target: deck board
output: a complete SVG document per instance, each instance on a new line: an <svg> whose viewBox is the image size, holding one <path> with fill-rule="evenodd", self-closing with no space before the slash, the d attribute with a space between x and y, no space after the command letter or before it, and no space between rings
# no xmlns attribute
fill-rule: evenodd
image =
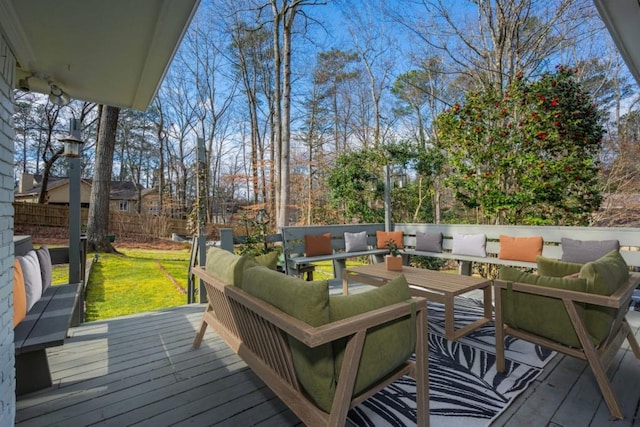
<svg viewBox="0 0 640 427"><path fill-rule="evenodd" d="M246 366L212 330L207 330L201 348L194 350L191 346L205 305L198 304L85 324L71 329L71 336L63 346L48 350L54 384L51 388L19 397L17 403L16 426L62 425L66 426L111 425L163 426L168 425L219 425L223 426L254 425L266 427L300 425L300 421ZM593 377L583 361L557 355L527 390L494 422L493 426L541 426L570 427L579 425L627 427L632 426L640 398L640 363L626 346L617 355L609 371L613 385L627 419L612 423ZM640 326L640 313L632 312L629 316L633 331L638 337Z"/></svg>

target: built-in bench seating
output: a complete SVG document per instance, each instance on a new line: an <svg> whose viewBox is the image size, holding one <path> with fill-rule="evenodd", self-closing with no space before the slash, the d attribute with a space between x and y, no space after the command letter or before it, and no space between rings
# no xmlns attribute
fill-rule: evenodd
<svg viewBox="0 0 640 427"><path fill-rule="evenodd" d="M620 245L620 252L629 266L640 267L640 229L634 228L600 227L542 226L537 226L464 224L418 224L396 223L392 229L403 232L404 254L408 256L423 256L458 260L460 274L468 275L472 273L473 263L485 263L518 267L535 268L536 262L500 258L500 236L519 237L531 237L540 236L543 242L542 251L542 256L561 260L563 253L562 238L569 238L574 240L591 241L618 240ZM469 236L481 234L486 235L486 257L463 255L453 253L454 234ZM416 233L442 233L442 252L416 250Z"/></svg>
<svg viewBox="0 0 640 427"><path fill-rule="evenodd" d="M316 262L329 260L333 262L334 278L341 280L343 271L346 266L346 261L351 258L364 257L372 257L375 262L381 262L383 256L388 253L389 249L381 249L377 247L377 232L384 231L384 224L344 224L340 225L302 226L286 226L281 229L287 275L298 275L300 267ZM305 236L321 236L330 234L330 248L321 254L311 252L305 241ZM366 231L366 250L348 251L345 238L345 233L360 233Z"/></svg>
<svg viewBox="0 0 640 427"><path fill-rule="evenodd" d="M14 337L16 380L16 395L20 395L52 386L52 381L46 352L47 348L63 345L73 320L82 318L84 301L82 297L83 291L82 283L67 284L48 286L38 299L26 313L25 317L14 326ZM51 274L51 266L60 263L68 263L68 248L56 248L48 251L51 258L48 274ZM15 246L16 256L24 256L29 254L33 249L30 239L21 239Z"/></svg>

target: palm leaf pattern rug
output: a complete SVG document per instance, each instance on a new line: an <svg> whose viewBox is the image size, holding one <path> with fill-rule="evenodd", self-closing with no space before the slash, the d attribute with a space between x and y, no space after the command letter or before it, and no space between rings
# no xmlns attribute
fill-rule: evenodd
<svg viewBox="0 0 640 427"><path fill-rule="evenodd" d="M504 373L496 373L495 330L491 323L456 341L449 341L443 336L444 326L444 311L442 305L429 302L429 370L430 426L463 427L479 427L489 425L539 374L555 353L536 345L509 337L506 343L506 368ZM415 397L415 381L409 377L403 377L349 412L348 419L354 424L360 426L410 426L416 424ZM482 302L465 298L456 298L456 328L482 317Z"/></svg>

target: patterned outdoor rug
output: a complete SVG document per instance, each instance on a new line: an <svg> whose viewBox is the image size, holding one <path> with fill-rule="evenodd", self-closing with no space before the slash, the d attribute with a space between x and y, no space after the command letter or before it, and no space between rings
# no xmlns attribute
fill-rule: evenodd
<svg viewBox="0 0 640 427"><path fill-rule="evenodd" d="M463 427L479 427L489 425L542 371L543 366L550 361L554 353L540 347L521 340L511 339L506 343L506 371L498 375L495 366L495 329L492 323L457 341L448 341L443 336L444 314L441 304L429 303L429 364L430 426ZM415 381L407 376L386 388L349 412L348 419L357 426L410 426L416 424L415 400ZM482 309L479 302L465 298L459 298L456 302L456 322L457 328L482 316Z"/></svg>

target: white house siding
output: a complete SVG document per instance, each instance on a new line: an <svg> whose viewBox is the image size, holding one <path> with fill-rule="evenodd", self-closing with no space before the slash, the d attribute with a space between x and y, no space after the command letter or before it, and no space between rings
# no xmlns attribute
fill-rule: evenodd
<svg viewBox="0 0 640 427"><path fill-rule="evenodd" d="M13 209L12 204L14 196L14 150L13 141L14 133L12 120L13 110L13 100L12 86L15 70L15 59L0 31L0 302L0 426L9 426L14 425L15 413L15 383L13 329L13 261L14 257L13 236Z"/></svg>

